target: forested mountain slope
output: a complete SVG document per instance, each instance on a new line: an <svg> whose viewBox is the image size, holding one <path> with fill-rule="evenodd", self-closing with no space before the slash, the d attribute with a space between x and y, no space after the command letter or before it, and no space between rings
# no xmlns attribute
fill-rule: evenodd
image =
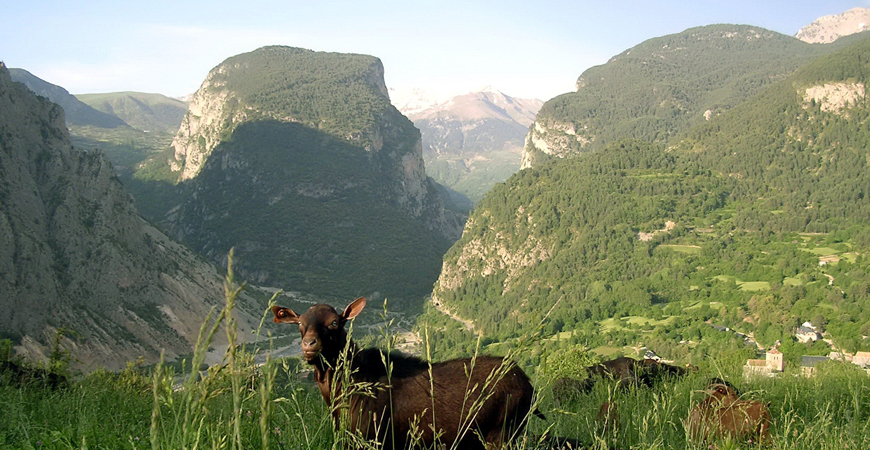
<svg viewBox="0 0 870 450"><path fill-rule="evenodd" d="M613 57L605 64L588 69L577 79L577 91L556 97L543 105L526 140L522 167L528 167L553 157L563 157L600 149L618 139L631 138L650 142L665 143L686 130L724 112L766 89L815 57L834 51L855 40L856 35L835 44L813 45L763 28L744 25L711 25L689 29L681 33L650 39Z"/></svg>
<svg viewBox="0 0 870 450"><path fill-rule="evenodd" d="M579 342L591 346L648 344L675 356L744 348L741 341L708 326L718 324L752 334L765 346L781 339L788 347L795 328L806 319L826 329L839 345L851 351L868 346L862 336L870 335L870 263L865 256L870 249L870 137L867 85L870 69L870 40L864 40L841 51L814 60L754 98L691 130L671 147L627 140L580 157L553 161L520 172L486 196L469 219L461 240L448 252L432 301L459 317L470 319L487 342L504 340L532 331L548 311L553 311L543 325L546 334L572 331ZM439 352L453 353L467 349L469 334L432 309L419 322L435 334Z"/></svg>
<svg viewBox="0 0 870 450"><path fill-rule="evenodd" d="M377 58L364 55L327 53L287 47L266 47L230 58L213 69L194 97L173 143L174 153L162 170L156 162L152 170L179 181L184 197L167 215L166 225L177 238L216 262L221 262L229 248L236 247L239 272L255 283L326 297L346 298L359 295L387 296L397 301L423 298L436 278L443 253L459 236L463 217L446 209L436 184L425 174L419 130L391 105L383 79L383 66Z"/></svg>
<svg viewBox="0 0 870 450"><path fill-rule="evenodd" d="M146 132L165 132L176 133L181 122L187 110L187 104L183 101L158 94L135 92L117 92L113 93L85 94L76 95L77 99L97 110L120 119L135 129Z"/></svg>

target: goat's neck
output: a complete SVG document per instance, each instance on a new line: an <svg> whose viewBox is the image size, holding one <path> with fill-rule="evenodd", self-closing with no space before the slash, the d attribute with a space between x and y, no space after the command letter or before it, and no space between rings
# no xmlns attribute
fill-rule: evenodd
<svg viewBox="0 0 870 450"><path fill-rule="evenodd" d="M327 405L333 406L333 399L340 395L341 385L341 375L336 376L337 370L343 370L338 364L351 364L350 370L353 370L353 362L354 356L357 352L357 347L353 341L349 341L336 355L332 355L329 359L321 358L314 366L316 382Z"/></svg>

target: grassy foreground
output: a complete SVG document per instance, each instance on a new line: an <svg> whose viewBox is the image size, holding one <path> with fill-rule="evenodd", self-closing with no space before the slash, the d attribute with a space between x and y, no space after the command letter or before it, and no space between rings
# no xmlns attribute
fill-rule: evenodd
<svg viewBox="0 0 870 450"><path fill-rule="evenodd" d="M147 371L134 363L120 373L94 372L58 389L0 381L0 449L316 449L345 448L349 442L344 431L334 431L329 412L314 384L299 377L299 363L267 359L265 364L254 364L254 352L230 345L223 365L203 371L189 370L179 373L162 363ZM815 378L789 376L744 382L735 370L695 374L687 378L667 381L653 388L618 390L608 383L598 383L591 393L555 399L549 385L535 384L540 396L538 408L548 417L546 421L533 417L524 437L511 442L511 449L535 448L541 434L577 439L589 448L652 449L720 449L757 448L756 444L740 442L688 443L684 423L692 407L704 397L701 390L711 375L729 377L746 397L769 403L774 422L771 449L870 449L870 377L852 365L831 363L821 367ZM223 310L203 324L200 340L187 367L198 367L208 346L217 332L225 332L229 342L238 342L232 312L239 287L233 283L231 270L226 283L227 301ZM599 432L594 419L603 401L615 403L621 427L612 433Z"/></svg>

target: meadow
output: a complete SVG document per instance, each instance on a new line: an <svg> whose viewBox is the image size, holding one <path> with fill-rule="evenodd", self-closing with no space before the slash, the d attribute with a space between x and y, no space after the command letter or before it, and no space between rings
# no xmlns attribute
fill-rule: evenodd
<svg viewBox="0 0 870 450"><path fill-rule="evenodd" d="M296 359L266 359L263 365L254 362L261 350L230 344L223 364L199 371L202 359L217 333L225 333L229 342L239 342L232 310L239 288L228 276L226 306L203 324L199 342L185 365L158 364L149 368L133 361L120 373L100 371L73 378L69 385L53 389L36 382L20 385L0 376L0 449L315 449L350 448L351 440L347 430L333 427L331 415L314 383L306 379L305 367ZM532 367L524 368L531 374L538 393L537 407L548 419L532 417L523 435L511 442L509 449L542 448L542 436L568 437L581 442L586 449L736 449L759 448L758 443L725 441L711 442L690 442L683 424L693 406L705 397L703 387L712 376L728 379L739 388L743 397L767 402L774 420L771 443L765 448L805 450L870 448L870 376L852 364L831 362L820 365L811 379L789 371L777 378L743 380L740 366L728 362L711 361L705 368L684 378L668 379L652 387L616 388L611 382L598 382L590 392L554 397L550 378ZM602 432L595 422L599 407L606 400L616 405L620 426L615 432ZM381 342L393 340L389 328L383 328ZM528 344L519 343L515 350L520 354Z"/></svg>

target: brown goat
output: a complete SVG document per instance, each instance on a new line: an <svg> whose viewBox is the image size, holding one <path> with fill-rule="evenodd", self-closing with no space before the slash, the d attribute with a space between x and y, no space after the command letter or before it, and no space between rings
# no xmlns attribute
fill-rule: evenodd
<svg viewBox="0 0 870 450"><path fill-rule="evenodd" d="M741 440L755 439L759 443L769 442L769 431L772 421L767 405L755 400L740 400L736 389L729 383L714 378L705 391L709 396L691 410L687 423L689 438L696 441L707 441L726 438Z"/></svg>
<svg viewBox="0 0 870 450"><path fill-rule="evenodd" d="M616 380L619 387L639 386L644 385L650 387L665 378L683 376L698 370L690 366L684 367L675 366L649 359L637 360L625 356L602 362L585 368L587 377L580 382L574 383L571 387L576 390L589 393L597 380L602 379Z"/></svg>
<svg viewBox="0 0 870 450"><path fill-rule="evenodd" d="M367 300L360 297L348 305L341 314L329 305L316 305L300 316L288 308L273 306L274 321L299 325L303 358L314 368L317 383L324 399L331 408L336 427L340 425L342 409L347 408L346 427L357 437L380 443L385 448L404 448L417 444L429 447L437 443L449 446L454 443L460 448L486 448L499 447L517 436L524 427L532 407L534 390L526 374L512 363L498 357L482 357L454 360L432 364L417 358L396 354L385 354L377 349L358 350L348 338L344 325L361 312ZM342 373L349 374L350 385L344 386ZM354 391L361 385L369 385L368 392ZM349 367L339 367L344 361L349 362ZM384 361L389 361L390 371Z"/></svg>
<svg viewBox="0 0 870 450"><path fill-rule="evenodd" d="M600 407L596 419L596 426L600 431L602 436L609 437L616 434L620 428L621 424L619 419L617 407L615 403L610 401L605 401Z"/></svg>

